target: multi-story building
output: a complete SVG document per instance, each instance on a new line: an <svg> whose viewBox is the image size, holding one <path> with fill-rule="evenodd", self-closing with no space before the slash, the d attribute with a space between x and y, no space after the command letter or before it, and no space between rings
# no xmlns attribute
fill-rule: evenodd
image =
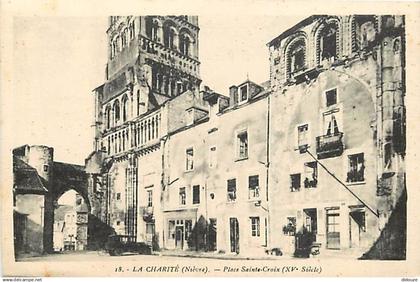
<svg viewBox="0 0 420 282"><path fill-rule="evenodd" d="M274 110L271 115L270 184L270 216L277 219L270 222L272 244L281 246L285 250L294 251L297 234L310 234L311 240L321 244L321 249L350 249L362 254L372 247L404 191L404 139L404 18L399 16L315 16L307 18L278 36L269 43L270 53L270 80L273 91L271 106Z"/></svg>
<svg viewBox="0 0 420 282"><path fill-rule="evenodd" d="M105 83L94 90L95 100L95 152L87 158L86 169L90 176L90 188L92 213L114 228L115 232L135 240L153 243L155 247L185 250L206 250L254 255L273 248L292 253L301 248L302 242L319 245L322 251L329 249L355 249L360 254L377 247L378 238L396 238L386 234L386 226L404 195L404 156L405 152L404 95L404 18L396 16L315 16L307 18L269 42L270 56L270 81L258 84L248 80L229 89L229 98L204 87L199 91L198 30L197 17L150 16L146 17L111 17L108 30L109 55Z"/></svg>

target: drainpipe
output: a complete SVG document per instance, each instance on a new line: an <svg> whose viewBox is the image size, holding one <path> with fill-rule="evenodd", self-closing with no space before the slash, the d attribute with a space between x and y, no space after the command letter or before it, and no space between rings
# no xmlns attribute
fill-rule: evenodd
<svg viewBox="0 0 420 282"><path fill-rule="evenodd" d="M268 247L270 240L269 241L270 227L270 220L269 189L269 177L270 155L270 121L271 99L271 93L269 93L267 97L267 118L266 139L266 165L265 163L266 169L266 194L267 210L267 214L266 235L266 240L265 244L267 248Z"/></svg>

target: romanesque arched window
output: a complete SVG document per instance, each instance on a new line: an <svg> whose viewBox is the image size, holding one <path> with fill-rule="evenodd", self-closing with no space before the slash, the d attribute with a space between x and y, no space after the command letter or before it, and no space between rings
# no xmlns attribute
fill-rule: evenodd
<svg viewBox="0 0 420 282"><path fill-rule="evenodd" d="M152 40L157 41L158 39L158 29L159 27L158 22L153 19L153 17L149 16L147 16L145 21L146 27L146 35Z"/></svg>
<svg viewBox="0 0 420 282"><path fill-rule="evenodd" d="M287 71L288 77L292 76L293 74L298 72L302 70L306 67L306 48L305 39L303 38L299 38L292 42L288 48L287 53Z"/></svg>
<svg viewBox="0 0 420 282"><path fill-rule="evenodd" d="M111 126L111 106L108 105L106 108L105 113L106 124L106 128L109 129Z"/></svg>
<svg viewBox="0 0 420 282"><path fill-rule="evenodd" d="M121 50L121 37L119 36L117 36L115 40L116 48L116 52L122 51Z"/></svg>
<svg viewBox="0 0 420 282"><path fill-rule="evenodd" d="M191 51L191 45L192 41L190 35L187 33L183 33L180 35L179 42L179 49L181 53L187 56L189 56Z"/></svg>
<svg viewBox="0 0 420 282"><path fill-rule="evenodd" d="M135 35L135 28L134 21L132 21L131 23L130 21L129 28L129 32L130 40L134 39Z"/></svg>
<svg viewBox="0 0 420 282"><path fill-rule="evenodd" d="M112 41L111 46L112 50L111 54L112 52L112 57L115 57L118 51L117 43L117 39L115 37Z"/></svg>
<svg viewBox="0 0 420 282"><path fill-rule="evenodd" d="M128 117L128 97L126 96L125 95L122 99L122 116L123 122L127 121Z"/></svg>
<svg viewBox="0 0 420 282"><path fill-rule="evenodd" d="M124 29L121 35L122 44L122 48L125 48L127 45L128 40L127 39L127 29Z"/></svg>
<svg viewBox="0 0 420 282"><path fill-rule="evenodd" d="M140 115L141 99L140 101L140 90L137 90L137 115Z"/></svg>
<svg viewBox="0 0 420 282"><path fill-rule="evenodd" d="M120 104L118 100L116 100L113 105L114 120L116 124L119 121L120 117Z"/></svg>
<svg viewBox="0 0 420 282"><path fill-rule="evenodd" d="M174 27L170 24L165 24L163 28L164 36L164 43L165 47L173 49L175 46L175 40L176 32Z"/></svg>
<svg viewBox="0 0 420 282"><path fill-rule="evenodd" d="M355 51L363 49L367 47L375 40L377 32L377 24L375 16L364 15L362 16L355 16L352 20L352 51Z"/></svg>
<svg viewBox="0 0 420 282"><path fill-rule="evenodd" d="M325 59L333 59L338 57L338 51L339 47L338 40L339 40L338 33L338 26L336 22L329 22L324 25L319 32L318 45L317 51L319 52L319 57L321 61Z"/></svg>

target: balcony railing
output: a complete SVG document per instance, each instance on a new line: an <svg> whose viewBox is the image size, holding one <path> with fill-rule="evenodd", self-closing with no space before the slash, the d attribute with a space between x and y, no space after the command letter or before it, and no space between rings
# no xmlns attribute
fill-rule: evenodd
<svg viewBox="0 0 420 282"><path fill-rule="evenodd" d="M178 69L184 72L193 76L198 77L199 75L199 61L198 61L175 50L170 50L159 43L157 43L147 38L148 37L140 36L140 49L148 53L150 57L159 62L169 65L173 66Z"/></svg>
<svg viewBox="0 0 420 282"><path fill-rule="evenodd" d="M316 141L317 145L316 150L318 158L320 159L338 156L342 154L344 148L342 138L343 140L343 133L341 132L340 132L328 135L317 136Z"/></svg>
<svg viewBox="0 0 420 282"><path fill-rule="evenodd" d="M157 142L161 136L161 115L160 111L156 111L138 120L133 121L128 123L121 127L117 130L106 135L104 139L106 145L107 145L106 149L109 155L115 155L132 149L139 148L153 144Z"/></svg>

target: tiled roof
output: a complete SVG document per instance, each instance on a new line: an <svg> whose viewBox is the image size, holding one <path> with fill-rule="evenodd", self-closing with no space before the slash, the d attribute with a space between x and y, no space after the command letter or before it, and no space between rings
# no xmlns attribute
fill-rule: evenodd
<svg viewBox="0 0 420 282"><path fill-rule="evenodd" d="M13 187L17 193L43 194L49 191L46 188L46 181L42 177L38 175L36 169L26 163L22 160L14 156L13 159L14 184Z"/></svg>

